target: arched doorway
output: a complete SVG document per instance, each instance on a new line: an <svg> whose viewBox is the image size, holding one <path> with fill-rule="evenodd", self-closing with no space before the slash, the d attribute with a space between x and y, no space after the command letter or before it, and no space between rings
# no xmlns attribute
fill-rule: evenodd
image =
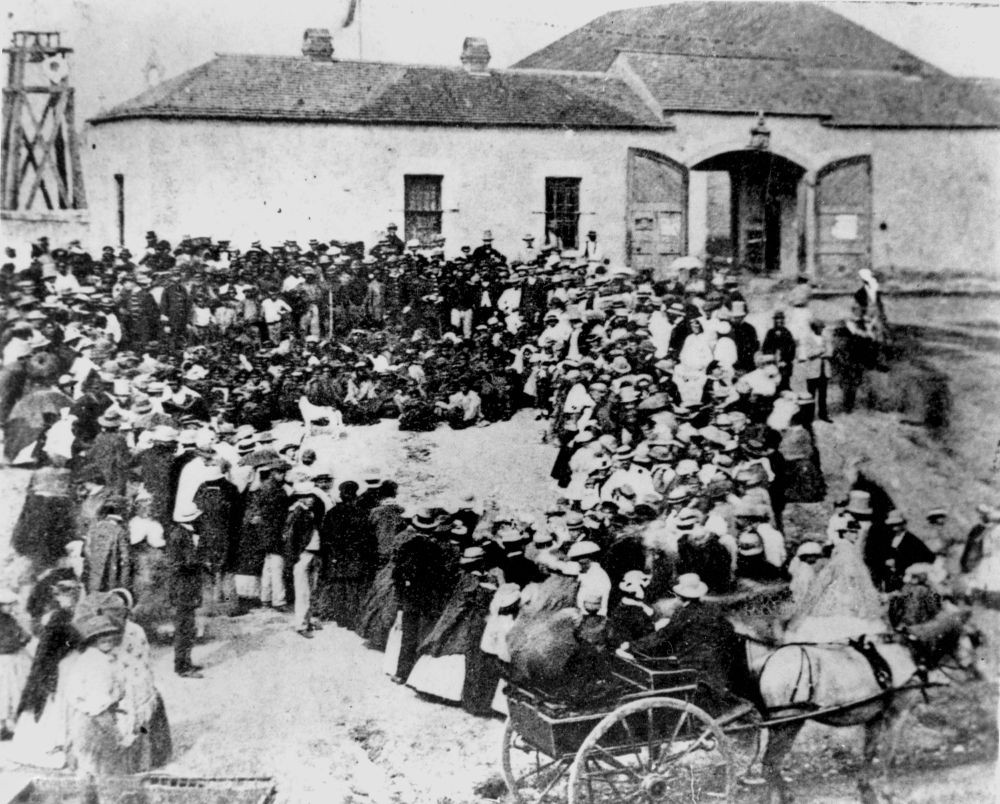
<svg viewBox="0 0 1000 804"><path fill-rule="evenodd" d="M703 196L706 209L692 210L692 215L699 214L705 226L705 247L709 256L730 260L749 272L761 274L795 274L805 269L805 192L800 192L806 172L805 168L787 158L765 150L744 149L717 154L694 165L691 170L705 173Z"/></svg>

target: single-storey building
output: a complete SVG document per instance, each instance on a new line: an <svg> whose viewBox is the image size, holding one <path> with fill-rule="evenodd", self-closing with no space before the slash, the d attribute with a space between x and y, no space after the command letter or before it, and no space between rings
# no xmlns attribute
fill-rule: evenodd
<svg viewBox="0 0 1000 804"><path fill-rule="evenodd" d="M607 257L639 267L661 264L683 254L706 252L731 258L755 271L832 277L862 267L996 273L1000 260L1000 103L983 83L951 76L818 4L697 1L619 11L603 15L507 69L492 69L485 40L467 38L459 66L439 67L337 60L325 32L307 31L301 57L222 55L90 120L86 166L94 241L137 243L148 228L172 236L209 234L238 242L318 236L374 239L390 220L400 222L408 238L444 234L451 252L491 228L500 249L514 252L526 230L539 237L553 223L569 247L594 228Z"/></svg>

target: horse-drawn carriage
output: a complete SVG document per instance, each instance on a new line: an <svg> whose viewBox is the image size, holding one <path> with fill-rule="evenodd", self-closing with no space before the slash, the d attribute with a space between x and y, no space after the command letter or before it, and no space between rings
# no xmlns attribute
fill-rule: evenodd
<svg viewBox="0 0 1000 804"><path fill-rule="evenodd" d="M615 655L612 666L613 694L600 696L583 706L569 706L536 689L512 683L507 688L509 715L503 737L501 759L504 779L514 801L580 804L734 801L738 782L760 758L763 777L776 802L791 800L779 767L802 725L809 719L833 726L864 726L865 744L857 781L862 802L878 801L872 785L876 741L884 728L889 728L924 689L941 683L928 680L925 669L899 675L889 671L883 679L875 646L866 640L848 643L769 645L747 638L748 667L760 689L759 706L736 706L710 715L696 671L678 666L675 660ZM908 646L890 643L877 648L890 658L910 655Z"/></svg>
<svg viewBox="0 0 1000 804"><path fill-rule="evenodd" d="M749 740L756 746L759 718L754 711L737 711L716 719L694 702L698 689L697 673L669 659L638 659L615 656L611 670L618 695L580 708L560 704L539 691L513 684L507 687L509 714L502 742L502 772L514 802L547 802L568 801L572 804L592 804L618 802L662 802L731 801L735 796L736 779Z"/></svg>

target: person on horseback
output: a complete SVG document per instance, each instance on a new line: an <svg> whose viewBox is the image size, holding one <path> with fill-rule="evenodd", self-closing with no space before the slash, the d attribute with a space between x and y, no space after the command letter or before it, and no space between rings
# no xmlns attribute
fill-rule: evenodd
<svg viewBox="0 0 1000 804"><path fill-rule="evenodd" d="M726 721L734 719L751 710L754 706L733 693L731 687L733 664L740 647L735 629L717 606L703 602L709 588L695 572L679 575L673 593L680 599L680 607L664 627L631 643L624 643L620 650L630 654L656 658L675 657L681 667L697 670L699 687L696 703L710 713Z"/></svg>

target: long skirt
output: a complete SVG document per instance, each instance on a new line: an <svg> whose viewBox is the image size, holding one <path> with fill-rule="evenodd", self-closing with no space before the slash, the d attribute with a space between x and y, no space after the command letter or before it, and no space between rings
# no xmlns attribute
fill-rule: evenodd
<svg viewBox="0 0 1000 804"><path fill-rule="evenodd" d="M397 670L402 641L402 612L397 610L394 620L386 636L384 647L384 655L382 663L382 669L385 674L391 676L395 676Z"/></svg>
<svg viewBox="0 0 1000 804"><path fill-rule="evenodd" d="M357 632L366 640L369 647L378 650L386 650L390 632L397 618L398 602L392 576L393 565L390 563L383 567L377 574L361 606L357 620Z"/></svg>
<svg viewBox="0 0 1000 804"><path fill-rule="evenodd" d="M133 590L135 598L135 607L132 614L132 619L148 631L153 632L158 626L173 621L173 608L169 599L169 589L170 569L168 560L163 549L151 547L146 542L132 547L133 571Z"/></svg>
<svg viewBox="0 0 1000 804"><path fill-rule="evenodd" d="M158 768L167 764L172 759L172 740L169 723L162 696L157 692L157 701L148 725L149 739L149 758L150 768Z"/></svg>
<svg viewBox="0 0 1000 804"><path fill-rule="evenodd" d="M76 529L75 525L73 501L66 497L41 496L29 494L26 498L12 535L11 544L18 553L35 561L39 570L53 566L59 558L64 555L64 545L73 539Z"/></svg>
<svg viewBox="0 0 1000 804"><path fill-rule="evenodd" d="M114 715L109 711L93 716L75 710L69 717L70 750L69 765L79 772L94 775L119 775L131 773L132 751L130 747L123 746ZM141 750L143 746L141 742L137 747Z"/></svg>
<svg viewBox="0 0 1000 804"><path fill-rule="evenodd" d="M371 585L362 578L337 578L331 580L328 587L329 619L335 621L339 626L354 630L361 614L362 603L366 590Z"/></svg>
<svg viewBox="0 0 1000 804"><path fill-rule="evenodd" d="M407 685L419 692L449 701L458 702L462 701L466 670L465 655L453 654L436 657L425 655L418 659L407 679Z"/></svg>
<svg viewBox="0 0 1000 804"><path fill-rule="evenodd" d="M465 677L461 695L462 708L471 714L478 715L491 715L493 701L496 695L501 676L501 663L497 657L482 651L477 641L467 651L465 657Z"/></svg>
<svg viewBox="0 0 1000 804"><path fill-rule="evenodd" d="M560 437L561 445L555 459L550 475L557 483L560 488L566 488L569 484L572 478L572 472L570 468L570 460L578 448L578 446L571 443L572 439L576 434L572 432L562 433Z"/></svg>
<svg viewBox="0 0 1000 804"><path fill-rule="evenodd" d="M0 724L8 724L13 727L20 698L31 668L32 660L30 655L23 649L13 653L0 655Z"/></svg>
<svg viewBox="0 0 1000 804"><path fill-rule="evenodd" d="M57 689L56 693L50 696L37 721L32 711L23 711L18 719L11 747L11 757L17 764L52 769L61 769L66 766L68 742L68 709L64 695Z"/></svg>

